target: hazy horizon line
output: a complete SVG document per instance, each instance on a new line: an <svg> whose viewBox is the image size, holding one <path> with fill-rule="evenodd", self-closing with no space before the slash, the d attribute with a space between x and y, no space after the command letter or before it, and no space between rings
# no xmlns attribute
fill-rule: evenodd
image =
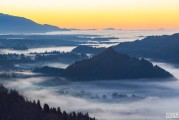
<svg viewBox="0 0 179 120"><path fill-rule="evenodd" d="M111 28L109 29L120 30L179 30L179 28L168 28L162 27L164 28L160 27L162 28L124 28L120 27L122 28L118 27L112 27L112 26L100 28L88 28L74 27L62 27L54 24L48 23L41 23L29 18L22 16L15 15L11 14L5 13L0 12L0 14L9 15L10 16L24 18L32 21L38 24L46 25L44 24L46 24L55 26L61 28L79 30L102 30L107 29Z"/></svg>

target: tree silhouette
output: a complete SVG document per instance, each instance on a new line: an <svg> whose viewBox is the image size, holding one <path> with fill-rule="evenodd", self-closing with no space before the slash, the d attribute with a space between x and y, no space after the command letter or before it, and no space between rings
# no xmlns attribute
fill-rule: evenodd
<svg viewBox="0 0 179 120"><path fill-rule="evenodd" d="M48 104L44 104L43 106L44 106L42 110L42 108L39 99L36 103L36 101L30 102L32 101L27 100L15 90L8 90L2 86L0 86L0 120L95 120L95 118L91 118L87 115L89 114L75 113L76 112L71 113L67 113L66 111L61 112L61 110L59 106L56 110L56 108L50 108Z"/></svg>

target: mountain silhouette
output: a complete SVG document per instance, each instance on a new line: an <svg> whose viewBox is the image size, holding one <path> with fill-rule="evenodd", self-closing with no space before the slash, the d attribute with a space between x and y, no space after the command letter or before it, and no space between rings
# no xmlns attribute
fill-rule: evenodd
<svg viewBox="0 0 179 120"><path fill-rule="evenodd" d="M141 40L137 40L132 42L127 42L121 43L116 46L114 46L114 49L121 53L127 54L131 56L139 57L150 58L156 60L167 62L174 63L178 64L179 62L179 33L171 35L153 36L149 36Z"/></svg>
<svg viewBox="0 0 179 120"><path fill-rule="evenodd" d="M103 52L89 59L84 60L82 61L76 62L65 69L62 75L64 77L69 78L75 80L95 80L124 79L130 79L149 78L165 78L172 77L172 75L168 72L161 68L157 66L153 66L153 64L148 61L144 59L140 59L131 57L127 55L118 53L114 49L110 47Z"/></svg>
<svg viewBox="0 0 179 120"><path fill-rule="evenodd" d="M104 28L106 29L102 29L105 30L117 30L113 28Z"/></svg>
<svg viewBox="0 0 179 120"><path fill-rule="evenodd" d="M44 32L59 31L63 31L68 29L62 29L58 27L46 24L39 24L29 19L24 18L22 17L14 16L6 14L4 14L0 13L0 33L31 33Z"/></svg>
<svg viewBox="0 0 179 120"><path fill-rule="evenodd" d="M159 61L167 62L178 65L179 61L179 39L179 33L178 33L171 35L153 36L149 36L141 40L137 40L130 42L124 42L119 44L115 46L113 46L114 49L120 53L128 54L128 55L136 57L149 58ZM105 49L103 48L96 48L88 46L78 46L71 52L81 53L96 54L102 52L100 51Z"/></svg>
<svg viewBox="0 0 179 120"><path fill-rule="evenodd" d="M107 48L101 47L103 48L97 48L89 46L83 45L79 45L81 46L78 46L71 51L74 53L79 53L92 54L97 54L105 50Z"/></svg>

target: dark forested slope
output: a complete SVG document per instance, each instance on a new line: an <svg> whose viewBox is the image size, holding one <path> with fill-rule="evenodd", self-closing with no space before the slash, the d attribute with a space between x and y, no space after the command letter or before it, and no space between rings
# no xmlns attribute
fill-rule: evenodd
<svg viewBox="0 0 179 120"><path fill-rule="evenodd" d="M35 102L35 101L32 102L27 100L17 92L18 91L12 90L8 91L7 89L2 86L0 86L0 120L95 120L94 118L90 118L88 114L76 113L75 112L69 113L62 111L61 110L58 106L57 110L56 108L50 108L48 104L44 104L42 108L39 101Z"/></svg>
<svg viewBox="0 0 179 120"><path fill-rule="evenodd" d="M151 36L147 37L142 40L137 40L133 42L128 42L120 43L119 45L115 46L114 45L114 49L121 53L130 54L128 55L139 57L151 58L153 59L165 61L170 62L179 63L179 34L175 34L173 35L154 36Z"/></svg>
<svg viewBox="0 0 179 120"><path fill-rule="evenodd" d="M148 78L163 78L172 77L172 75L158 66L154 66L148 61L144 59L133 58L127 55L118 53L112 48L108 48L108 49L101 53L89 59L77 62L76 62L65 69L62 75L65 77L78 80L91 80L118 79L129 79Z"/></svg>
<svg viewBox="0 0 179 120"><path fill-rule="evenodd" d="M105 50L107 48L101 47L103 48L97 48L89 46L83 45L81 45L77 47L72 50L73 53L79 53L92 54L97 54Z"/></svg>

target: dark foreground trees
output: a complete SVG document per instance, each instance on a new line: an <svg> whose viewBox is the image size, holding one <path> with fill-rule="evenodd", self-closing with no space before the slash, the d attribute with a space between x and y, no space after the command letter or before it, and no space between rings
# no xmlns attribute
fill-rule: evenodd
<svg viewBox="0 0 179 120"><path fill-rule="evenodd" d="M90 118L88 114L77 113L73 112L72 113L68 113L65 111L61 111L60 107L56 108L50 108L48 104L44 104L43 107L40 105L40 101L38 99L37 103L36 101L31 101L27 100L15 90L8 90L2 86L0 86L0 120L95 120L95 118Z"/></svg>

